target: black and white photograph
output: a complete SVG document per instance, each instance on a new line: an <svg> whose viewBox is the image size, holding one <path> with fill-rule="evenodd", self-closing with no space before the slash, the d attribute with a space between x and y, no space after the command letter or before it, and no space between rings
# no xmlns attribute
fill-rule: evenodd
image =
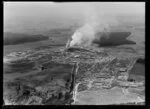
<svg viewBox="0 0 150 109"><path fill-rule="evenodd" d="M3 4L3 77L3 98L4 106L11 105L145 105L145 28L145 2L68 2L34 2L4 1Z"/></svg>

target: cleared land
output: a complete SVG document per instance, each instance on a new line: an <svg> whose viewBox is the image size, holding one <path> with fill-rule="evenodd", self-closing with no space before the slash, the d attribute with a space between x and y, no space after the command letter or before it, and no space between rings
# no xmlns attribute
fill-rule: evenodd
<svg viewBox="0 0 150 109"><path fill-rule="evenodd" d="M124 95L121 89L122 88L112 88L114 89L105 90L107 89L102 89L95 91L89 91L91 90L87 91L81 92L77 94L77 98L74 104L77 105L110 105L124 103L133 102L137 102L141 101L139 100L137 95L131 94L129 93L128 95Z"/></svg>
<svg viewBox="0 0 150 109"><path fill-rule="evenodd" d="M138 53L138 49L144 51L144 47L139 49L130 46L120 46L114 47L110 46L90 49L88 48L72 48L67 50L64 48L65 44L72 33L65 33L69 31L67 30L57 29L53 31L52 40L24 43L25 44L10 45L4 46L4 65L5 69L4 76L4 95L3 97L5 104L12 104L19 105L17 104L38 105L40 104L45 105L59 105L74 104L95 105L121 104L134 103L132 102L144 103L145 93L145 84L140 81L144 81L144 75L139 73L140 82L136 78L135 81L128 81L128 74L130 78L132 72L127 70L133 65L131 65L136 59L140 57L144 57L144 53ZM77 63L77 66L73 66L73 63ZM49 36L49 32L44 34ZM25 71L28 70L32 70L32 67L34 71ZM12 55L8 56L9 53L12 53ZM139 35L143 36L143 33ZM73 71L78 73L72 73ZM14 52L18 51L18 53ZM112 45L112 43L109 44ZM75 86L78 85L78 87Z"/></svg>

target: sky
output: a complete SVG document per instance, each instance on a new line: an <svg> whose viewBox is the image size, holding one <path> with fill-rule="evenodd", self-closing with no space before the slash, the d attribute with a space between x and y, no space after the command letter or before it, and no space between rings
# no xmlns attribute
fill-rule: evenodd
<svg viewBox="0 0 150 109"><path fill-rule="evenodd" d="M56 2L4 2L4 31L17 32L26 32L35 30L40 31L44 30L48 30L52 28L57 28L66 27L72 25L77 22L77 23L81 24L85 22L90 16L98 16L98 19L103 19L100 21L104 21L107 23L111 21L111 22L118 23L119 21L138 22L144 22L145 16L145 3L143 2L85 2L64 2L60 3Z"/></svg>

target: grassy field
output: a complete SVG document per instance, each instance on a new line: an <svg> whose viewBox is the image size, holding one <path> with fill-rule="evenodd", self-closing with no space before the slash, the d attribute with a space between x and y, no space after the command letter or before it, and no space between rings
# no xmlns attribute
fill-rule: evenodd
<svg viewBox="0 0 150 109"><path fill-rule="evenodd" d="M34 66L35 66L34 63L35 62L18 63L16 62L17 63L12 63L10 64L4 63L4 73L17 73L15 72L24 73L24 72L27 73L29 71L33 70Z"/></svg>

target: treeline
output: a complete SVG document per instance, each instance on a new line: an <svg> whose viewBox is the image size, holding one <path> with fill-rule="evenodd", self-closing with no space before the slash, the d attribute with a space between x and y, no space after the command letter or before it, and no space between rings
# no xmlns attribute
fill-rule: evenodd
<svg viewBox="0 0 150 109"><path fill-rule="evenodd" d="M139 58L136 62L138 63L145 64L145 59Z"/></svg>
<svg viewBox="0 0 150 109"><path fill-rule="evenodd" d="M40 41L44 40L48 40L50 38L48 36L38 35L31 35L19 33L15 33L5 32L4 35L4 45L11 45L20 44L28 42Z"/></svg>
<svg viewBox="0 0 150 109"><path fill-rule="evenodd" d="M105 33L98 33L97 36L98 37L100 38L93 41L93 43L95 43L99 45L100 46L115 46L125 44L135 44L137 43L126 39L131 33L132 32L107 32Z"/></svg>

